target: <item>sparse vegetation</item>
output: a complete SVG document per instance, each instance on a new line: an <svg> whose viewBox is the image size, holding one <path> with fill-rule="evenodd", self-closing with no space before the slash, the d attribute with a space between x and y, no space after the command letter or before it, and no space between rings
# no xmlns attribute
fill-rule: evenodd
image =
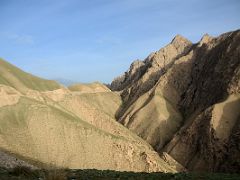
<svg viewBox="0 0 240 180"><path fill-rule="evenodd" d="M43 175L43 179L46 180L66 180L68 179L67 175L67 171L63 169L56 169L54 170L48 170L44 171Z"/></svg>
<svg viewBox="0 0 240 180"><path fill-rule="evenodd" d="M236 180L240 179L240 174L232 174L210 173L179 173L175 174L167 173L148 173L120 172L107 170L103 171L99 170L71 170L67 169L43 170L34 170L28 169L24 167L18 167L13 169L15 170L0 169L0 180L16 180L14 179L23 180L40 180L38 179L45 180L99 180L103 179L116 180L114 179L121 180L136 180L134 179L141 180L160 180L158 179L165 180Z"/></svg>

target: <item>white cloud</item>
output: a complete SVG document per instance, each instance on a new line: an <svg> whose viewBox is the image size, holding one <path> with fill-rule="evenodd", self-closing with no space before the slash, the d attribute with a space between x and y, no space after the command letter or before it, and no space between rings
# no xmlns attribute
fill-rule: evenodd
<svg viewBox="0 0 240 180"><path fill-rule="evenodd" d="M5 37L6 38L16 43L21 44L30 45L34 44L34 41L33 36L25 34L21 34L11 33L7 32L9 33L3 33L3 34Z"/></svg>

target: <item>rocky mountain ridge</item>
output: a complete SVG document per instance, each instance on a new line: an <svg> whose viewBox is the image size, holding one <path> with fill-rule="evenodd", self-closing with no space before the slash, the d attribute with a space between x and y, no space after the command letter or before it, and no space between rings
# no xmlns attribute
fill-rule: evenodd
<svg viewBox="0 0 240 180"><path fill-rule="evenodd" d="M239 141L237 128L240 110L239 100L240 86L240 30L227 33L215 38L211 37L207 34L197 43L193 44L181 36L176 36L170 44L156 52L151 54L143 61L134 62L126 73L112 82L111 89L120 91L124 103L116 114L116 119L151 144L158 153L166 152L172 157L189 170L200 171L228 171L239 172L240 163L238 154L240 154L238 145ZM223 162L229 162L228 166Z"/></svg>

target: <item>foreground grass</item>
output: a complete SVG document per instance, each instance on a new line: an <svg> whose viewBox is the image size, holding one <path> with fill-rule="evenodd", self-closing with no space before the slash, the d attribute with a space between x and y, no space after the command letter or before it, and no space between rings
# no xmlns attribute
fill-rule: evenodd
<svg viewBox="0 0 240 180"><path fill-rule="evenodd" d="M184 180L186 179L195 180L240 180L240 174L232 174L210 173L179 173L175 174L165 173L145 173L123 172L119 172L107 170L103 171L97 170L31 170L28 168L22 167L18 167L12 170L0 168L0 180L19 180L23 179L30 180L69 180L101 180L105 179L114 180L116 179L121 180L129 179L130 180L149 180Z"/></svg>

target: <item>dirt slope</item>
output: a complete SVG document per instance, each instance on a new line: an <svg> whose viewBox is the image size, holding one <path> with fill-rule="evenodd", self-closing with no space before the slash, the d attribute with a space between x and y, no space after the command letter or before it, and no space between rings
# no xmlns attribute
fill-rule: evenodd
<svg viewBox="0 0 240 180"><path fill-rule="evenodd" d="M152 149L150 145L121 125L114 118L115 111L120 107L121 100L118 94L112 92L92 93L84 93L72 92L65 88L58 89L53 91L47 91L43 92L30 90L26 93L22 93L11 87L4 85L0 85L0 148L29 163L39 167L45 166L50 166L65 167L75 169L95 169L106 170L108 169L120 171L140 171L151 172L155 171L166 172L176 172L176 168L170 166ZM15 164L19 162L12 162L11 155L7 158L4 154L0 154L2 159L4 159L4 164Z"/></svg>
<svg viewBox="0 0 240 180"><path fill-rule="evenodd" d="M77 92L85 93L89 93L104 92L110 92L110 89L106 86L98 82L93 82L95 83L83 84L75 84L68 87L69 90Z"/></svg>

